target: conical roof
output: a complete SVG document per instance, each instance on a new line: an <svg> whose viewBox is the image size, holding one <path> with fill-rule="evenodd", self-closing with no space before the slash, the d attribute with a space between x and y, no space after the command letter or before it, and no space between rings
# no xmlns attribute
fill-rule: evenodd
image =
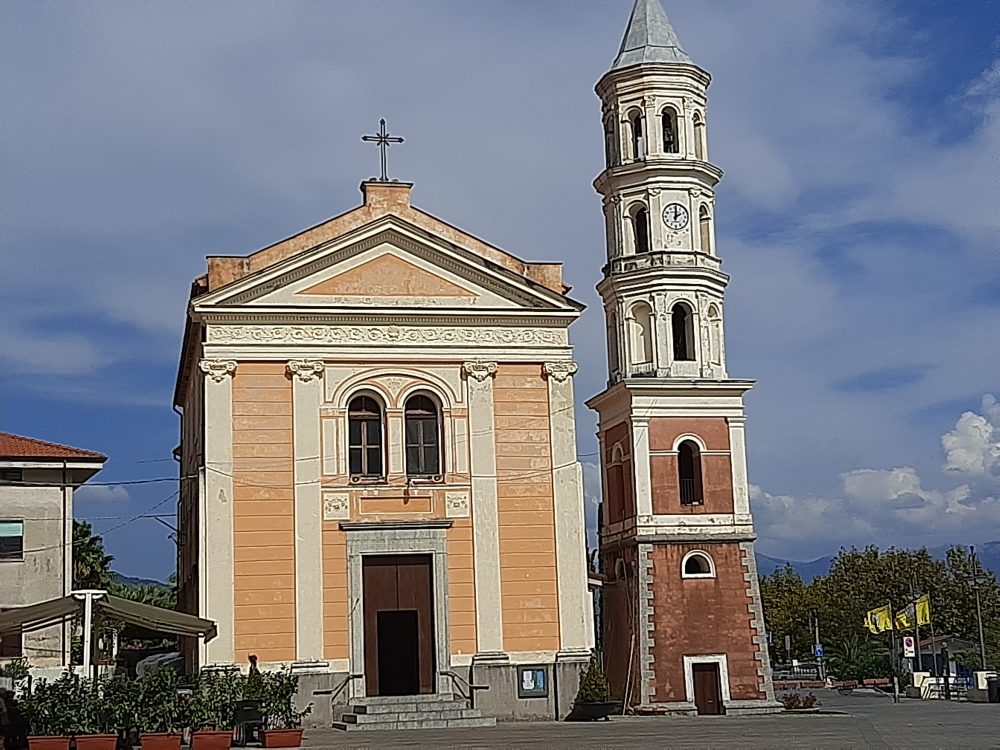
<svg viewBox="0 0 1000 750"><path fill-rule="evenodd" d="M675 32L659 0L636 0L618 55L612 65L611 71L645 63L694 63L682 48Z"/></svg>

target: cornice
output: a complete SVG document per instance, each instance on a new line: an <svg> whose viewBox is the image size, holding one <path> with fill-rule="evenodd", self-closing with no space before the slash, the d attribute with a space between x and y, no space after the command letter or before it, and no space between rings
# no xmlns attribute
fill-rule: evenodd
<svg viewBox="0 0 1000 750"><path fill-rule="evenodd" d="M237 309L217 308L196 309L194 313L200 322L211 325L324 325L347 326L365 325L432 326L450 325L484 327L511 326L534 326L565 330L580 315L575 311L501 310L493 309L473 313L466 308L459 309L407 310L396 308L377 310L362 308L333 312L322 312L312 308L291 308L287 306L276 306L272 308L257 307Z"/></svg>

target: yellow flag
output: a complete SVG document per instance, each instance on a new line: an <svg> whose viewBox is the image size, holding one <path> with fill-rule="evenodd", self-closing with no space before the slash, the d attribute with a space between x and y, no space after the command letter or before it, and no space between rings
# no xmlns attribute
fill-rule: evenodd
<svg viewBox="0 0 1000 750"><path fill-rule="evenodd" d="M872 633L879 633L893 629L893 618L890 605L886 605L869 611L866 616L866 625Z"/></svg>
<svg viewBox="0 0 1000 750"><path fill-rule="evenodd" d="M913 628L915 617L913 605L912 604L896 613L895 618L895 627L899 630L908 630Z"/></svg>
<svg viewBox="0 0 1000 750"><path fill-rule="evenodd" d="M916 620L918 625L926 625L930 623L931 619L929 599L929 594L925 594L916 600Z"/></svg>

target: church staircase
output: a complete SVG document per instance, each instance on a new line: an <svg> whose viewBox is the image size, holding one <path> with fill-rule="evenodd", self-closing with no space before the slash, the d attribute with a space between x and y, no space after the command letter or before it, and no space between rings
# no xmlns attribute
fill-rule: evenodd
<svg viewBox="0 0 1000 750"><path fill-rule="evenodd" d="M349 705L346 712L333 724L333 728L348 731L366 731L416 729L475 728L496 726L495 717L483 717L478 709L469 708L465 699L449 694L432 694L427 695L385 696L362 698Z"/></svg>

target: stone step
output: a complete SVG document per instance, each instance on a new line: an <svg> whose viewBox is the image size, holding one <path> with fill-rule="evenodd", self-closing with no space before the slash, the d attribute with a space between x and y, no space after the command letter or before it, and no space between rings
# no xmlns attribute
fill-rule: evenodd
<svg viewBox="0 0 1000 750"><path fill-rule="evenodd" d="M408 721L384 721L368 723L333 722L333 728L346 731L383 731L431 729L464 728L480 728L493 727L497 724L495 717L481 717L479 718L427 719Z"/></svg>
<svg viewBox="0 0 1000 750"><path fill-rule="evenodd" d="M406 712L420 712L428 714L466 709L468 705L465 701L451 700L444 700L436 702L403 702L384 704L361 703L349 705L348 713L374 715L392 714Z"/></svg>
<svg viewBox="0 0 1000 750"><path fill-rule="evenodd" d="M460 707L454 709L429 711L423 710L402 710L395 712L361 713L357 712L345 713L342 718L345 723L360 724L367 724L383 722L394 722L432 720L474 719L482 717L481 711Z"/></svg>
<svg viewBox="0 0 1000 750"><path fill-rule="evenodd" d="M357 704L370 705L389 705L399 703L435 703L459 700L459 697L451 693L428 693L424 694L418 694L387 696L372 696L361 698L356 700Z"/></svg>

